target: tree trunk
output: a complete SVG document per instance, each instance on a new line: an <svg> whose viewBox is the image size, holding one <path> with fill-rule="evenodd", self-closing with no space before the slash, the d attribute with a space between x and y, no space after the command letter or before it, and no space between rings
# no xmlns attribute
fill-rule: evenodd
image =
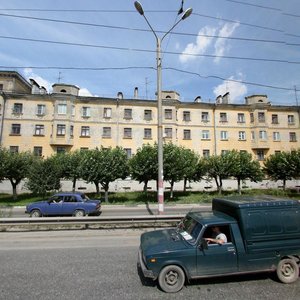
<svg viewBox="0 0 300 300"><path fill-rule="evenodd" d="M94 182L96 189L96 193L99 197L100 196L100 192L99 183L98 181L94 181Z"/></svg>
<svg viewBox="0 0 300 300"><path fill-rule="evenodd" d="M170 199L173 199L173 193L174 183L173 179L170 183L171 187L170 188Z"/></svg>
<svg viewBox="0 0 300 300"><path fill-rule="evenodd" d="M17 181L15 182L14 183L13 179L9 179L11 183L13 191L13 200L17 200L17 187L18 183Z"/></svg>
<svg viewBox="0 0 300 300"><path fill-rule="evenodd" d="M146 180L145 179L144 184L143 190L145 194L147 194L147 190L148 180Z"/></svg>
<svg viewBox="0 0 300 300"><path fill-rule="evenodd" d="M184 186L183 191L186 192L187 179L185 176L184 181Z"/></svg>
<svg viewBox="0 0 300 300"><path fill-rule="evenodd" d="M73 178L72 184L73 182L72 187L72 191L75 192L76 186L76 178Z"/></svg>
<svg viewBox="0 0 300 300"><path fill-rule="evenodd" d="M285 192L286 188L286 179L283 179L283 189Z"/></svg>
<svg viewBox="0 0 300 300"><path fill-rule="evenodd" d="M241 181L238 177L237 181L238 183L238 194L241 195Z"/></svg>

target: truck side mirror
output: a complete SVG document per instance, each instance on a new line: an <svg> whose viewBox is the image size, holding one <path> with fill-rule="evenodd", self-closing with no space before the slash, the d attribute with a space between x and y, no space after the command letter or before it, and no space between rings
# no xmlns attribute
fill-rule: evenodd
<svg viewBox="0 0 300 300"><path fill-rule="evenodd" d="M202 238L201 241L200 245L199 243L199 247L201 250L205 250L208 249L208 244L205 238Z"/></svg>

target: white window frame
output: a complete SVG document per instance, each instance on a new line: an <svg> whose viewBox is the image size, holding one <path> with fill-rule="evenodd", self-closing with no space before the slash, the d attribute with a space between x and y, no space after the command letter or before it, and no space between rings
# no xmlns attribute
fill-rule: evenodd
<svg viewBox="0 0 300 300"><path fill-rule="evenodd" d="M105 107L103 113L104 118L111 118L112 116L112 109L110 108Z"/></svg>
<svg viewBox="0 0 300 300"><path fill-rule="evenodd" d="M208 130L202 130L202 140L209 140L210 138L210 131Z"/></svg>
<svg viewBox="0 0 300 300"><path fill-rule="evenodd" d="M58 114L61 115L66 115L67 111L67 104L58 104L57 111Z"/></svg>
<svg viewBox="0 0 300 300"><path fill-rule="evenodd" d="M246 132L244 131L239 131L238 136L239 134L239 140L241 141L245 141L246 139Z"/></svg>
<svg viewBox="0 0 300 300"><path fill-rule="evenodd" d="M85 106L83 107L82 108L82 117L83 117L87 118L91 116L90 111L90 107Z"/></svg>
<svg viewBox="0 0 300 300"><path fill-rule="evenodd" d="M228 131L221 131L220 134L220 139L223 140L228 140Z"/></svg>
<svg viewBox="0 0 300 300"><path fill-rule="evenodd" d="M35 114L42 116L40 115L45 115L46 107L44 104L37 104L37 113Z"/></svg>

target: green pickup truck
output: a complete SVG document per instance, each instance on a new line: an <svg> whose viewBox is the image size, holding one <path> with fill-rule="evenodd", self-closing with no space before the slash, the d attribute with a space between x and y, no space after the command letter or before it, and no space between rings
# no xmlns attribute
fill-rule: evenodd
<svg viewBox="0 0 300 300"><path fill-rule="evenodd" d="M161 289L166 292L174 293L182 289L183 285L191 279L230 275L273 271L277 273L279 280L284 283L291 283L296 281L299 277L300 249L300 202L296 200L282 199L277 199L266 197L241 197L239 198L227 198L213 199L212 206L212 212L199 212L193 211L189 212L176 228L158 230L144 233L141 236L138 263L145 277L157 280ZM219 239L215 232L217 227L223 238Z"/></svg>

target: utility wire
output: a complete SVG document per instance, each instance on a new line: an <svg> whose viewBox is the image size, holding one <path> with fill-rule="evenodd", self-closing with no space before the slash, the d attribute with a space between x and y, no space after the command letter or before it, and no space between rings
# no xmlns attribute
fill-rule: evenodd
<svg viewBox="0 0 300 300"><path fill-rule="evenodd" d="M156 50L141 49L135 48L118 47L112 46L99 45L79 43L63 42L56 41L50 40L46 40L26 38L6 36L0 36L0 38L4 39L19 40L23 41L32 42L46 43L63 45L87 47L98 48L115 50L130 51L150 53L156 53ZM290 61L277 59L259 58L246 57L230 56L213 55L207 54L202 54L184 53L169 51L165 51L164 54L181 55L200 57L217 58L241 60L256 61L264 62L281 63L300 64L300 61Z"/></svg>
<svg viewBox="0 0 300 300"><path fill-rule="evenodd" d="M281 9L273 7L268 6L264 6L256 4L245 2L234 0L223 0L225 1L234 3L239 4L255 7L271 10L276 11L281 11Z"/></svg>
<svg viewBox="0 0 300 300"><path fill-rule="evenodd" d="M151 30L147 29L143 29L133 28L121 26L107 25L101 24L89 23L73 21L62 20L58 19L54 19L35 17L24 16L7 14L0 13L0 16L17 18L37 20L40 21L46 21L50 22L70 24L75 25L88 26L106 28L111 29L124 30L144 32L151 32ZM172 30L172 34L176 35L187 36L201 36L211 38L217 38L234 40L238 40L250 42L258 42L269 43L284 44L284 41L276 40L247 38L241 37L227 37L215 35L211 35L191 33L181 33L173 31ZM157 30L156 32L161 34L165 34L167 32ZM238 23L240 22L235 22Z"/></svg>
<svg viewBox="0 0 300 300"><path fill-rule="evenodd" d="M5 69L24 69L28 68L33 69L48 70L52 69L57 70L63 70L86 71L108 71L121 70L144 69L157 70L156 67L144 66L140 66L118 67L72 67L50 66L9 66L11 67L5 66L1 66L0 64L0 68ZM211 78L220 80L246 84L246 85L250 85L268 88L280 90L291 91L299 91L294 88L290 88L277 86L266 84L257 83L246 81L240 80L230 79L215 75L201 75L200 73L188 71L176 68L170 67L163 67L163 70L170 70L178 72L187 74L194 75L203 79L207 79Z"/></svg>

